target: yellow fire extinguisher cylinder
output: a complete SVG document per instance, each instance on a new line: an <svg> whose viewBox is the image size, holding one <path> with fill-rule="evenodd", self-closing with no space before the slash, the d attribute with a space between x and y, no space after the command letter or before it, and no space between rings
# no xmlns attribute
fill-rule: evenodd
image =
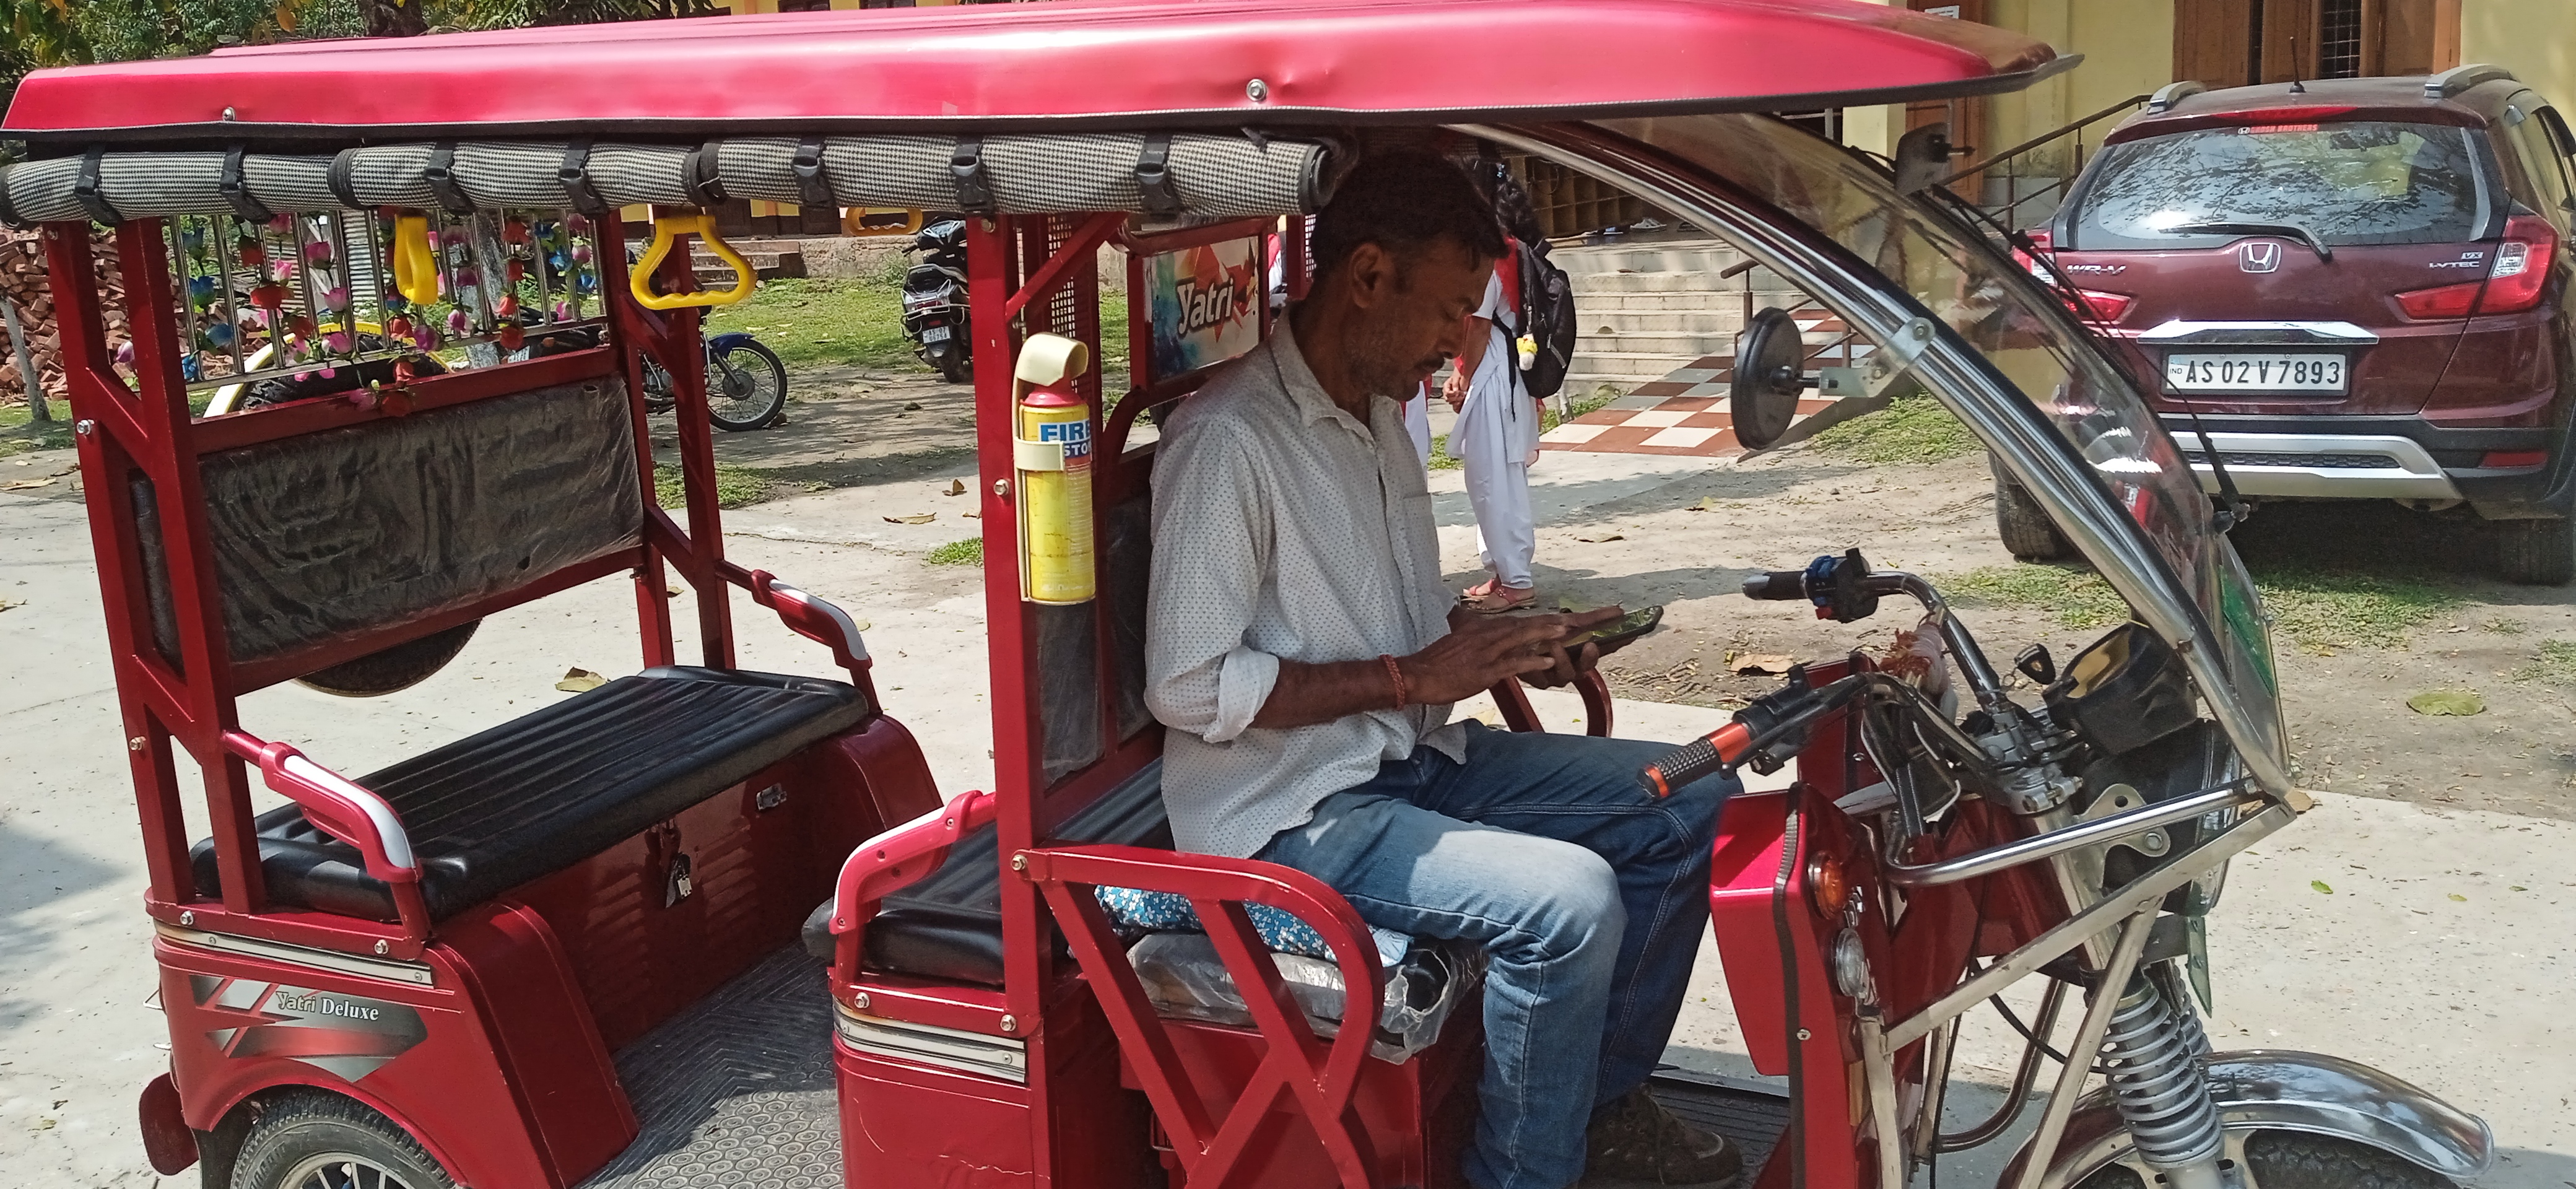
<svg viewBox="0 0 2576 1189"><path fill-rule="evenodd" d="M1019 390L1016 427L1021 565L1024 600L1044 604L1078 604L1095 598L1097 587L1092 506L1091 409L1072 384L1088 367L1088 350L1083 344L1060 336L1037 334L1024 343L1015 372Z"/></svg>

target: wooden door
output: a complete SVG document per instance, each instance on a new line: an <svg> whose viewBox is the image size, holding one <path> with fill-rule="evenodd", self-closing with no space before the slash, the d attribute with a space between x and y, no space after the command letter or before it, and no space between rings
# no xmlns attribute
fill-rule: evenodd
<svg viewBox="0 0 2576 1189"><path fill-rule="evenodd" d="M1987 100L1979 96L1958 99L1910 102L1906 105L1906 131L1936 123L1947 123L1954 162L1963 164L2000 145L1988 145ZM1908 9L1979 23L1987 22L1989 0L1907 0ZM1983 202L1982 177L1973 175L1952 183L1952 190L1971 203Z"/></svg>

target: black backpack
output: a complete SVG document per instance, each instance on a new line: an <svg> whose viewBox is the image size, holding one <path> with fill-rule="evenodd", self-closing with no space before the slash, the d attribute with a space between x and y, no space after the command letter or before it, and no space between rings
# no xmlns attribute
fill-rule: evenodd
<svg viewBox="0 0 2576 1189"><path fill-rule="evenodd" d="M1508 235L1515 241L1520 300L1518 312L1520 334L1535 341L1535 358L1519 375L1527 393L1541 399L1556 395L1562 389L1580 332L1569 276L1549 260L1550 245L1525 190L1500 161L1482 161L1481 180L1486 181L1498 217Z"/></svg>

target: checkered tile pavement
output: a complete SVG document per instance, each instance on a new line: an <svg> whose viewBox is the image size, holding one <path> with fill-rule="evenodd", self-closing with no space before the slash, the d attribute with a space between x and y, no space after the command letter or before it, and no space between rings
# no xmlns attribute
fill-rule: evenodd
<svg viewBox="0 0 2576 1189"><path fill-rule="evenodd" d="M1726 405L1733 364L1732 354L1705 356L1656 380L1640 385L1620 400L1552 429L1541 437L1542 450L1627 453L1724 458L1744 453L1732 430ZM1793 313L1811 353L1837 340L1847 331L1843 321L1820 310L1802 309ZM1801 399L1797 416L1802 419L1834 403L1827 399ZM1853 358L1866 358L1872 348L1863 343L1852 348ZM1841 352L1835 350L1816 362L1839 365Z"/></svg>

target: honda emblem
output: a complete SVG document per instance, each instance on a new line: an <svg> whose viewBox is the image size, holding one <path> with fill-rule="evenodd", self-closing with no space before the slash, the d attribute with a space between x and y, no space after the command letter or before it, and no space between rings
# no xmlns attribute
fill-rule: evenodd
<svg viewBox="0 0 2576 1189"><path fill-rule="evenodd" d="M2282 245L2275 241L2254 240L2241 244L2239 250L2239 260L2241 271L2252 274L2276 272L2282 256Z"/></svg>

